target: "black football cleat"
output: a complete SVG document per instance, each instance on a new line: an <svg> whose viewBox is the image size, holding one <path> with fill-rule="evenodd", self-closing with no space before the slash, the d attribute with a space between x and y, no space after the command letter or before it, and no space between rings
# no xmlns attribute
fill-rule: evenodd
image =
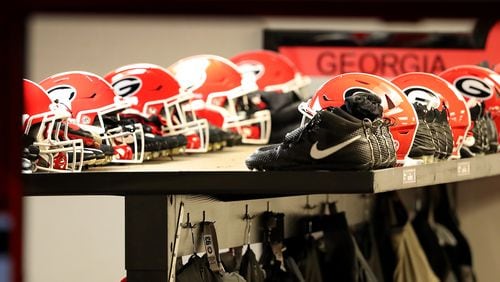
<svg viewBox="0 0 500 282"><path fill-rule="evenodd" d="M440 116L440 120L441 120L440 124L444 133L442 137L444 138L446 145L446 159L448 159L451 157L453 150L453 135L451 127L449 123L447 110L443 109Z"/></svg>
<svg viewBox="0 0 500 282"><path fill-rule="evenodd" d="M487 154L486 153L490 150L488 137L487 128L486 122L483 116L484 112L483 113L483 108L481 104L476 105L476 106L469 108L470 113L471 117L471 127L470 131L472 134L474 140L473 144L466 144L464 141L464 147L474 154L474 156Z"/></svg>
<svg viewBox="0 0 500 282"><path fill-rule="evenodd" d="M318 111L312 119L305 125L287 134L281 144L266 146L256 151L246 159L246 164L249 169L264 170L369 170L374 168L375 160L370 138L372 131L372 123L369 119L361 120L354 120L344 118L340 108L330 108L332 109Z"/></svg>
<svg viewBox="0 0 500 282"><path fill-rule="evenodd" d="M426 106L419 103L414 103L413 105L417 114L419 123L417 129L414 140L413 144L408 155L411 159L419 159L426 163L432 163L437 150L436 146L438 142L434 140L429 122L429 117L428 112Z"/></svg>
<svg viewBox="0 0 500 282"><path fill-rule="evenodd" d="M427 120L436 148L436 153L433 155L439 160L444 160L448 159L451 155L453 147L453 139L452 135L451 128L448 121L446 109L441 110L433 109L428 112L429 117Z"/></svg>
<svg viewBox="0 0 500 282"><path fill-rule="evenodd" d="M223 130L222 137L227 147L231 147L235 146L243 144L242 143L242 135L236 132Z"/></svg>
<svg viewBox="0 0 500 282"><path fill-rule="evenodd" d="M178 155L184 152L187 145L187 139L185 135L181 134L177 134L177 135L164 136L160 137L164 140L164 142L169 144L168 154L166 154L172 156L174 155ZM165 156L165 151L163 151L162 156Z"/></svg>
<svg viewBox="0 0 500 282"><path fill-rule="evenodd" d="M488 154L497 153L498 151L498 131L495 123L493 119L492 118L490 113L485 114L485 122L486 128L489 144L489 149Z"/></svg>
<svg viewBox="0 0 500 282"><path fill-rule="evenodd" d="M224 145L224 131L220 128L210 125L209 128L209 147L208 151L219 151L223 149Z"/></svg>
<svg viewBox="0 0 500 282"><path fill-rule="evenodd" d="M480 118L479 118L472 123L471 122L471 127L472 127L471 131L474 137L475 141L473 145L468 148L476 155L482 155L487 154L485 153L489 151L489 143L487 135L485 128L485 123L484 119Z"/></svg>

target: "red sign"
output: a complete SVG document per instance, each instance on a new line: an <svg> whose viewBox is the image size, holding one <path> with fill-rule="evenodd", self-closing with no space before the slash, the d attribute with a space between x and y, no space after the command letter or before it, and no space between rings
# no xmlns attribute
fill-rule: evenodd
<svg viewBox="0 0 500 282"><path fill-rule="evenodd" d="M418 71L432 73L439 73L452 66L467 64L477 65L485 60L492 64L500 64L500 21L490 30L484 49L436 49L381 47L333 47L293 46L284 46L279 48L279 52L290 58L303 74L314 76L325 75L335 75L350 72L361 72L374 74L385 77L393 77L403 73Z"/></svg>

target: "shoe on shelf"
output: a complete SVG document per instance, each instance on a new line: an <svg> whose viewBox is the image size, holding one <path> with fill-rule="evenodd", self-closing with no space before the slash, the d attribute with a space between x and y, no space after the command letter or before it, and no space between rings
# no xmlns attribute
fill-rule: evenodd
<svg viewBox="0 0 500 282"><path fill-rule="evenodd" d="M453 135L451 127L449 123L447 110L443 109L440 114L439 119L439 125L440 125L442 129L440 131L445 133L440 136L444 139L446 146L446 151L445 149L446 154L445 158L448 159L451 157L453 150Z"/></svg>
<svg viewBox="0 0 500 282"><path fill-rule="evenodd" d="M209 146L212 151L216 151L221 150L225 147L231 147L243 144L242 143L242 135L234 131L229 130L225 130L215 126L209 125Z"/></svg>
<svg viewBox="0 0 500 282"><path fill-rule="evenodd" d="M460 149L460 157L463 158L470 158L476 156L476 152L475 154L471 149L471 148L476 142L472 129L475 123L471 121L471 126L470 124L471 129L469 129L465 138L464 139L462 147Z"/></svg>
<svg viewBox="0 0 500 282"><path fill-rule="evenodd" d="M172 156L181 154L185 152L188 142L188 141L187 137L183 134L177 134L175 135L164 136L161 138L168 139L175 139L175 142L170 142L169 140L169 143L175 143L175 147L171 148L168 155Z"/></svg>
<svg viewBox="0 0 500 282"><path fill-rule="evenodd" d="M219 151L223 149L227 143L225 135L225 131L215 126L210 125L209 128L209 151Z"/></svg>
<svg viewBox="0 0 500 282"><path fill-rule="evenodd" d="M487 134L489 142L489 150L487 153L491 154L493 153L497 153L499 148L498 145L498 131L495 122L492 118L490 113L485 114L485 122Z"/></svg>
<svg viewBox="0 0 500 282"><path fill-rule="evenodd" d="M225 142L225 145L229 147L237 146L242 144L242 135L236 132L223 130L222 133L223 137L222 137Z"/></svg>
<svg viewBox="0 0 500 282"><path fill-rule="evenodd" d="M159 145L159 151L146 151L146 159L155 159L161 157L177 155L184 152L188 141L185 135L181 134L164 135L162 128L163 124L160 115L152 115L148 117L140 113L130 112L123 113L120 113L120 119L123 121L127 121L130 123L138 123L142 125L144 132L148 137L147 139L154 139ZM148 141L146 143L147 146Z"/></svg>
<svg viewBox="0 0 500 282"><path fill-rule="evenodd" d="M426 106L419 103L414 103L413 105L418 117L418 125L414 140L412 146L408 155L409 158L417 160L422 160L423 163L432 163L436 154L437 148L437 140L434 140L431 128L428 121L429 119L428 111Z"/></svg>
<svg viewBox="0 0 500 282"><path fill-rule="evenodd" d="M469 108L470 113L471 117L471 127L469 131L468 135L474 138L469 138L475 142L464 142L464 147L466 147L464 151L466 157L472 156L483 155L490 151L489 144L488 136L488 132L486 122L483 116L484 113L481 104L478 104L473 107ZM468 154L467 150L473 153L473 155Z"/></svg>
<svg viewBox="0 0 500 282"><path fill-rule="evenodd" d="M433 109L427 112L428 118L426 119L429 126L430 127L433 140L436 147L436 152L434 155L437 160L447 160L451 155L453 148L453 139L452 135L451 128L448 121L446 109L441 110L437 109Z"/></svg>
<svg viewBox="0 0 500 282"><path fill-rule="evenodd" d="M350 118L345 117L346 112L339 108L329 108L325 110L319 110L306 125L287 134L281 144L269 145L257 150L246 159L246 164L249 169L264 170L368 170L373 169L376 163L382 161L379 159L375 160L374 151L370 140L373 134L372 130L373 124L369 119L360 120L354 117Z"/></svg>
<svg viewBox="0 0 500 282"><path fill-rule="evenodd" d="M486 136L483 128L484 124L482 120L480 118L476 120L471 122L471 127L470 132L473 137L474 142L471 146L466 146L464 142L464 147L465 147L473 153L474 153L474 156L480 155L484 155L488 150L489 152L489 143Z"/></svg>

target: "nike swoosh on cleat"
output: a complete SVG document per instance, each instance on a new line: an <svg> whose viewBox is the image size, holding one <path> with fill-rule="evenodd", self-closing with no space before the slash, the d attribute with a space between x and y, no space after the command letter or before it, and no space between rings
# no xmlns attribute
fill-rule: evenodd
<svg viewBox="0 0 500 282"><path fill-rule="evenodd" d="M330 155L335 153L341 149L349 145L357 140L361 138L361 135L358 135L341 143L335 145L323 150L318 150L317 146L319 142L315 142L311 148L310 152L310 156L314 159L322 159L329 156Z"/></svg>

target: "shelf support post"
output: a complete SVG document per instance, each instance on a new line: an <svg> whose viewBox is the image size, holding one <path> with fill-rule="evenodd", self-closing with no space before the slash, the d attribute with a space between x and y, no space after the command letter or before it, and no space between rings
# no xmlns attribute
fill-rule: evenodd
<svg viewBox="0 0 500 282"><path fill-rule="evenodd" d="M147 196L137 195L125 196L125 266L127 273L127 282L164 282L168 280L168 223L167 211L168 204L168 200L167 196L153 195Z"/></svg>

